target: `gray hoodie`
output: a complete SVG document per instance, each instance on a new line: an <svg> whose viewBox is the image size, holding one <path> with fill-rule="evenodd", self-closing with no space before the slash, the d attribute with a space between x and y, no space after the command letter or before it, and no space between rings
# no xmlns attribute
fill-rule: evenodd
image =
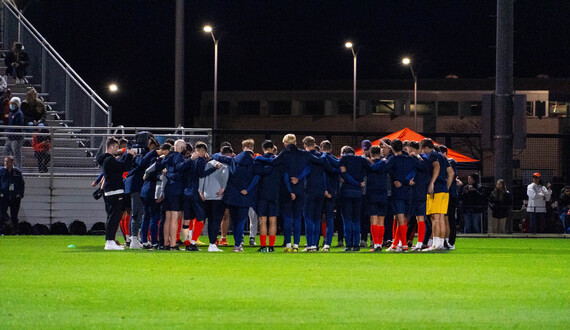
<svg viewBox="0 0 570 330"><path fill-rule="evenodd" d="M200 193L204 196L205 200L222 200L223 194L218 197L217 192L221 189L225 190L229 177L229 170L226 164L220 163L215 160L210 160L206 165L205 170L216 166L216 164L221 164L222 166L212 174L203 178L200 178L199 183L199 189Z"/></svg>

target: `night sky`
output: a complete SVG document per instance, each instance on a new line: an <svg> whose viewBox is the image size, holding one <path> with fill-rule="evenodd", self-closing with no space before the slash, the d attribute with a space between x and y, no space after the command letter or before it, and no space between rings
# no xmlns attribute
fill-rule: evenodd
<svg viewBox="0 0 570 330"><path fill-rule="evenodd" d="M404 54L413 57L420 78L442 78L452 73L462 78L493 78L495 70L495 28L496 0L471 0L423 1L417 0L323 1L262 1L186 1L186 127L191 125L191 111L199 108L200 92L213 89L213 40L201 30L204 24L212 24L216 37L223 33L219 48L219 90L304 89L319 80L352 80L352 54L343 45L349 39L359 48L358 79L411 79L410 70L399 63ZM129 126L172 126L174 122L174 0L105 0L91 1L31 0L23 13L71 65L114 109L114 123ZM538 74L546 74L552 77L570 77L570 0L520 1L515 2L515 77L534 77ZM122 92L110 96L103 90L112 81L119 83Z"/></svg>

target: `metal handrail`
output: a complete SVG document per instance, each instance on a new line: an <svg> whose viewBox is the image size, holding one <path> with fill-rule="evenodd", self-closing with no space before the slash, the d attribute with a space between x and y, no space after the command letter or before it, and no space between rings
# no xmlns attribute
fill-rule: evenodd
<svg viewBox="0 0 570 330"><path fill-rule="evenodd" d="M105 115L109 116L109 105L105 102L102 99L73 69L49 43L18 10L15 4L8 0L1 0L2 2L12 15L21 22L23 22L26 29L42 46L47 52L66 73L78 86L91 100L95 102L98 107Z"/></svg>

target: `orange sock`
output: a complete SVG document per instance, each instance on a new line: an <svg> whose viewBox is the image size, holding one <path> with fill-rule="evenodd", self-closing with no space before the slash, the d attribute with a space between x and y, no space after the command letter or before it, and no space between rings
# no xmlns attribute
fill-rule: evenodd
<svg viewBox="0 0 570 330"><path fill-rule="evenodd" d="M193 241L197 241L201 234L204 226L204 221L196 221L194 225L193 233L192 238Z"/></svg>
<svg viewBox="0 0 570 330"><path fill-rule="evenodd" d="M375 244L377 244L376 226L377 225L371 225L370 227L370 231L372 242Z"/></svg>
<svg viewBox="0 0 570 330"><path fill-rule="evenodd" d="M418 242L422 242L422 244L425 237L425 223L424 221L420 221L419 223L418 221Z"/></svg>
<svg viewBox="0 0 570 330"><path fill-rule="evenodd" d="M260 243L261 247L266 247L266 239L267 235L260 235Z"/></svg>
<svg viewBox="0 0 570 330"><path fill-rule="evenodd" d="M378 225L378 231L379 243L377 244L382 244L383 242L383 240L385 229L384 225Z"/></svg>
<svg viewBox="0 0 570 330"><path fill-rule="evenodd" d="M122 231L125 238L129 236L130 220L131 218L130 213L125 212L121 220L120 225Z"/></svg>
<svg viewBox="0 0 570 330"><path fill-rule="evenodd" d="M398 224L396 219L395 218L393 222L392 235L393 242L392 244L393 246L397 246L399 238L398 228Z"/></svg>
<svg viewBox="0 0 570 330"><path fill-rule="evenodd" d="M194 227L197 221L195 220L197 219L192 219L189 226L190 230L194 230Z"/></svg>
<svg viewBox="0 0 570 330"><path fill-rule="evenodd" d="M184 221L178 221L178 225L177 234L177 240L180 240L180 235L182 227L182 222Z"/></svg>
<svg viewBox="0 0 570 330"><path fill-rule="evenodd" d="M324 222L321 222L321 227L323 239L326 239L326 234L327 226L326 222L322 221Z"/></svg>
<svg viewBox="0 0 570 330"><path fill-rule="evenodd" d="M399 228L399 234L401 242L402 242L403 248L407 248L407 243L406 239L407 235L407 225L405 222L403 225L399 225L398 230Z"/></svg>
<svg viewBox="0 0 570 330"><path fill-rule="evenodd" d="M269 238L269 246L273 247L275 245L275 241L276 237L275 235L270 235Z"/></svg>

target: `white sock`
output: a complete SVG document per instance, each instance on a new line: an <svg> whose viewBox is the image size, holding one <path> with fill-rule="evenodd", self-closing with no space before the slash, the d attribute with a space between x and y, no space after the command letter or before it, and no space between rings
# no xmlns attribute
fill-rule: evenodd
<svg viewBox="0 0 570 330"><path fill-rule="evenodd" d="M218 247L214 244L209 244L209 247L212 248L216 248Z"/></svg>
<svg viewBox="0 0 570 330"><path fill-rule="evenodd" d="M291 248L291 243L287 243L286 246L286 248Z"/></svg>
<svg viewBox="0 0 570 330"><path fill-rule="evenodd" d="M188 236L188 240L189 238L190 240L193 235L193 230L189 230ZM186 240L186 237L185 238Z"/></svg>
<svg viewBox="0 0 570 330"><path fill-rule="evenodd" d="M433 239L429 239L427 246L428 244L428 246L432 246L433 244Z"/></svg>
<svg viewBox="0 0 570 330"><path fill-rule="evenodd" d="M182 229L182 234L184 238L184 242L185 241L190 239L189 233L189 229L185 228Z"/></svg>
<svg viewBox="0 0 570 330"><path fill-rule="evenodd" d="M194 240L192 240L189 242L193 245L196 245L198 243Z"/></svg>
<svg viewBox="0 0 570 330"><path fill-rule="evenodd" d="M380 244L374 244L374 248L377 248L381 246Z"/></svg>
<svg viewBox="0 0 570 330"><path fill-rule="evenodd" d="M330 250L330 246L325 244L323 248L329 248Z"/></svg>
<svg viewBox="0 0 570 330"><path fill-rule="evenodd" d="M423 242L417 242L416 246L419 248L422 248L423 246Z"/></svg>

